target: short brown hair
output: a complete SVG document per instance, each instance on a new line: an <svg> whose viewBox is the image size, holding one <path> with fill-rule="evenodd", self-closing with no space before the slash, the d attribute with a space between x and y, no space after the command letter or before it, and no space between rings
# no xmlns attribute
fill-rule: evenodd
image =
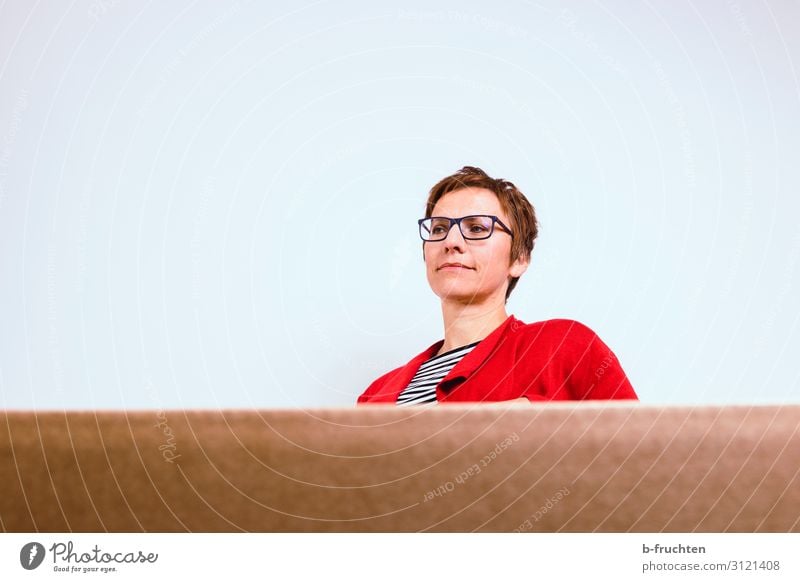
<svg viewBox="0 0 800 582"><path fill-rule="evenodd" d="M538 224L534 208L521 191L511 182L500 178L496 179L491 177L478 167L464 166L461 170L442 179L431 188L426 204L425 217L430 217L437 202L448 193L470 187L486 189L494 193L511 222L509 226L513 233L509 264L520 258L529 260L538 234ZM514 277L510 280L506 293L506 301L520 278Z"/></svg>

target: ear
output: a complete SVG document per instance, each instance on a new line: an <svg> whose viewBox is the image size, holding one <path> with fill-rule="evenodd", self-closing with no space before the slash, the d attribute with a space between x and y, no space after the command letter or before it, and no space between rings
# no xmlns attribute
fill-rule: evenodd
<svg viewBox="0 0 800 582"><path fill-rule="evenodd" d="M525 257L520 257L511 264L509 268L509 276L515 278L519 277L526 272L530 262L530 257L529 256Z"/></svg>

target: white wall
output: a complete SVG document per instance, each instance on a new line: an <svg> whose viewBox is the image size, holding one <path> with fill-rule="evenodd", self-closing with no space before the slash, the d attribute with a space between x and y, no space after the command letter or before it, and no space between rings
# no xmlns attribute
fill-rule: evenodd
<svg viewBox="0 0 800 582"><path fill-rule="evenodd" d="M615 350L644 401L658 403L797 402L800 298L800 114L800 6L795 2L736 3L608 2L564 9L560 2L511 2L492 12L484 2L408 3L400 10L369 2L267 3L150 3L110 0L67 3L14 1L2 4L0 19L0 408L349 406L372 378L404 362L442 336L439 307L425 280L416 225L429 186L467 163L514 181L535 204L543 226L531 268L511 298L509 310L526 322L558 316L579 319L596 330Z"/></svg>

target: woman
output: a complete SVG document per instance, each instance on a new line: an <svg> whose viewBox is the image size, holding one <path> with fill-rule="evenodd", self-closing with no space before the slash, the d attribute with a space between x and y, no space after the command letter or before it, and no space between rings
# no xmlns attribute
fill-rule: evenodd
<svg viewBox="0 0 800 582"><path fill-rule="evenodd" d="M419 221L428 283L441 301L445 337L402 366L376 379L359 398L358 403L394 403L402 405L442 402L490 402L522 399L526 401L611 399L637 399L636 394L612 351L587 327L575 321L562 319L526 324L507 314L505 304L519 278L527 269L538 229L534 208L512 182L490 177L479 168L467 166L432 187L427 201L425 218Z"/></svg>

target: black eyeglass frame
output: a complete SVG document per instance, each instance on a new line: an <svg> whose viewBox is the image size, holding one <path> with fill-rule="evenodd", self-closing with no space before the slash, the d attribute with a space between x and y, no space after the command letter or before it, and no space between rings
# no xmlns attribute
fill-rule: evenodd
<svg viewBox="0 0 800 582"><path fill-rule="evenodd" d="M423 242L440 242L446 239L454 224L457 224L462 237L466 240L485 240L491 237L495 230L495 224L499 224L506 233L513 238L513 233L496 215L469 215L458 218L452 218L440 216L432 216L424 218L418 220L419 234ZM461 224L464 219L483 217L491 219L491 228L486 236L481 236L477 237L465 234L462 229ZM446 220L450 222L447 230L442 238L432 239L427 239L423 237L423 222L434 219Z"/></svg>

